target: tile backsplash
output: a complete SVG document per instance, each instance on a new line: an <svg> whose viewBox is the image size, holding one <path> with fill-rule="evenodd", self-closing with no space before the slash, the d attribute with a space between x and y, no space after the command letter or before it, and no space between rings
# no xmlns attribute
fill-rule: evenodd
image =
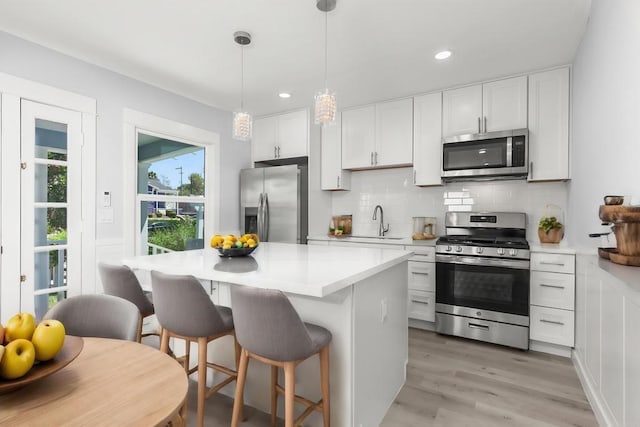
<svg viewBox="0 0 640 427"><path fill-rule="evenodd" d="M567 207L567 183L561 182L528 183L524 180L451 183L436 187L417 187L413 185L413 175L412 168L390 169L352 172L350 191L332 193L332 211L333 215L353 214L353 235L374 236L378 233L379 221L372 218L375 205L381 205L384 210L384 222L389 224L389 232L385 235L396 237L411 237L413 225L412 217L418 216L437 217L436 231L438 235L444 234L444 214L448 211L505 211L526 212L528 221L527 237L531 242L537 241L537 222L542 215L550 211L556 212L561 211L566 218ZM566 226L566 237L571 232L570 227ZM565 217L559 220L564 223Z"/></svg>

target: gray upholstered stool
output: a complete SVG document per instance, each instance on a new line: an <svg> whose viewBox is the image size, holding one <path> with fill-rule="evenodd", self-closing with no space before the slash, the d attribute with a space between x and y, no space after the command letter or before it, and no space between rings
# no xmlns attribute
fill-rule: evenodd
<svg viewBox="0 0 640 427"><path fill-rule="evenodd" d="M204 400L231 382L237 379L237 371L240 355L240 347L235 337L232 313L230 308L215 305L200 283L195 277L188 275L168 275L155 271L151 272L155 312L162 329L161 344L161 351L168 352L169 338L173 337L186 340L185 369L188 375L197 369L198 375L198 426L202 426L204 421ZM207 343L228 335L234 336L236 371L207 361ZM207 390L206 385L207 367L228 375L226 379ZM189 345L191 341L198 343L198 367L189 370Z"/></svg>
<svg viewBox="0 0 640 427"><path fill-rule="evenodd" d="M137 308L133 303L118 297L107 295L88 294L76 296L65 299L57 303L44 315L43 319L55 319L63 323L67 334L76 336L110 338L135 341L140 321L140 316Z"/></svg>
<svg viewBox="0 0 640 427"><path fill-rule="evenodd" d="M140 326L138 332L137 341L141 342L142 337L153 335L160 335L160 332L142 333L143 319L147 317L155 314L151 293L149 292L144 292L137 278L134 273L128 266L110 265L103 263L99 263L98 267L105 294L119 297L128 300L137 306L141 317Z"/></svg>
<svg viewBox="0 0 640 427"><path fill-rule="evenodd" d="M238 286L231 286L231 292L233 315L237 338L242 348L235 398L232 422L233 427L239 426L243 404L243 391L246 378L249 358L271 365L271 425L275 426L278 394L283 394L285 398L285 427L297 426L311 413L316 410L322 413L325 427L330 426L329 359L329 346L332 336L328 330L319 326L303 322L285 294L280 291ZM316 403L295 395L295 369L298 364L318 352L320 357L321 384L322 398ZM296 400L308 407L298 419L294 419L294 404ZM279 366L284 369L285 387L283 388L277 383Z"/></svg>

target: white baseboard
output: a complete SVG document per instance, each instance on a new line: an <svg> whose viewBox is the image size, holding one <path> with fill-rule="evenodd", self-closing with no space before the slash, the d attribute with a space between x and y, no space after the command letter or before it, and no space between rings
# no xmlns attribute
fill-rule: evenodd
<svg viewBox="0 0 640 427"><path fill-rule="evenodd" d="M572 348L549 343L546 343L538 341L530 340L529 345L529 350L551 354L568 358L571 358L572 352Z"/></svg>
<svg viewBox="0 0 640 427"><path fill-rule="evenodd" d="M572 360L578 377L581 383L599 425L602 426L612 427L617 425L613 416L609 411L607 406L602 397L597 386L594 384L585 368L585 364L581 359L579 354L574 350L572 353Z"/></svg>

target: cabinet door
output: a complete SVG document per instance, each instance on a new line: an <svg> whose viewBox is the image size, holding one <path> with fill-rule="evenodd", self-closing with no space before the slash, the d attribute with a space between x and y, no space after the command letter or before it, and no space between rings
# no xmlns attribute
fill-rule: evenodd
<svg viewBox="0 0 640 427"><path fill-rule="evenodd" d="M344 111L342 114L342 169L353 169L373 167L373 157L375 142L375 106L371 105L366 107Z"/></svg>
<svg viewBox="0 0 640 427"><path fill-rule="evenodd" d="M413 156L414 174L414 184L420 186L441 185L442 153L442 93L437 93L420 96L414 98L414 152Z"/></svg>
<svg viewBox="0 0 640 427"><path fill-rule="evenodd" d="M287 158L308 156L309 126L308 110L302 110L278 115L277 139L276 144L278 148L277 154L278 158Z"/></svg>
<svg viewBox="0 0 640 427"><path fill-rule="evenodd" d="M348 190L350 187L350 172L342 169L341 120L339 113L335 124L322 127L321 132L321 190Z"/></svg>
<svg viewBox="0 0 640 427"><path fill-rule="evenodd" d="M447 137L450 136L466 134L473 134L481 132L482 100L482 85L472 86L443 92L443 136Z"/></svg>
<svg viewBox="0 0 640 427"><path fill-rule="evenodd" d="M623 362L624 336L623 329L624 299L618 289L624 285L620 283L614 283L608 278L602 281L601 320L601 377L600 389L606 403L615 419L614 425L623 425L623 382L625 377Z"/></svg>
<svg viewBox="0 0 640 427"><path fill-rule="evenodd" d="M390 166L411 165L413 160L413 98L412 98L376 104L375 132L376 140L376 149L374 155L374 162L375 166Z"/></svg>
<svg viewBox="0 0 640 427"><path fill-rule="evenodd" d="M426 321L435 322L435 292L430 292L415 290L408 290L408 318L417 319Z"/></svg>
<svg viewBox="0 0 640 427"><path fill-rule="evenodd" d="M512 78L483 84L483 131L488 132L527 128L527 76Z"/></svg>
<svg viewBox="0 0 640 427"><path fill-rule="evenodd" d="M574 311L549 308L532 305L530 308L530 339L569 347L573 347L574 343Z"/></svg>
<svg viewBox="0 0 640 427"><path fill-rule="evenodd" d="M529 106L528 110L529 138L529 156L530 162L529 181L560 180L569 179L569 68L564 68L555 70L529 75Z"/></svg>
<svg viewBox="0 0 640 427"><path fill-rule="evenodd" d="M409 279L408 280L408 286L410 290L420 290L424 291L435 292L435 263L429 262L419 262L409 261L408 270Z"/></svg>
<svg viewBox="0 0 640 427"><path fill-rule="evenodd" d="M276 154L275 149L276 145L277 125L277 116L272 116L254 120L253 127L252 144L252 157L254 162L257 161L270 160L274 159Z"/></svg>
<svg viewBox="0 0 640 427"><path fill-rule="evenodd" d="M625 425L630 426L640 426L640 405L637 404L637 400L640 395L640 356L640 335L637 329L640 324L640 307L626 298L625 301L625 335L624 339L625 345L625 370L624 374L625 380Z"/></svg>

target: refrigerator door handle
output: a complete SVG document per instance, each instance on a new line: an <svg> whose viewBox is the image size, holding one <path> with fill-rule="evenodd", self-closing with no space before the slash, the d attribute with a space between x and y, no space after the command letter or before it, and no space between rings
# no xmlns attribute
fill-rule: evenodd
<svg viewBox="0 0 640 427"><path fill-rule="evenodd" d="M257 232L259 239L263 239L263 193L260 193L259 197L257 215Z"/></svg>
<svg viewBox="0 0 640 427"><path fill-rule="evenodd" d="M268 241L269 237L269 215L270 217L269 209L268 194L264 192L263 205L263 219L264 241Z"/></svg>

